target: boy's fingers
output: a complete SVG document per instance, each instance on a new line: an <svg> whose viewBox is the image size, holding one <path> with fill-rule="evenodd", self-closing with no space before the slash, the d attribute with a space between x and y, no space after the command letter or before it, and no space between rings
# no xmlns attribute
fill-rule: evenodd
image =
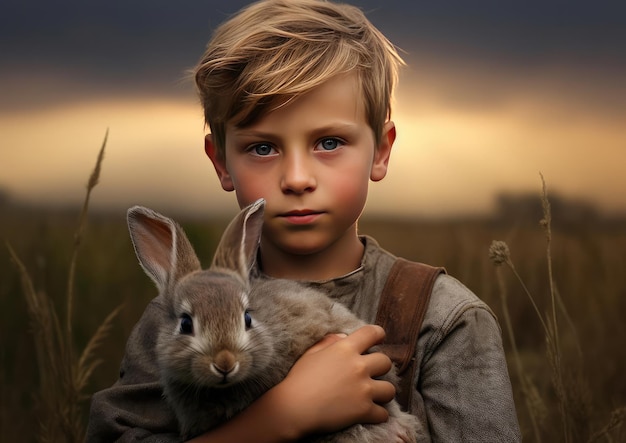
<svg viewBox="0 0 626 443"><path fill-rule="evenodd" d="M351 334L345 339L346 343L350 343L361 354L363 353L373 346L381 342L385 337L385 332L383 328L377 325L370 324L361 327Z"/></svg>
<svg viewBox="0 0 626 443"><path fill-rule="evenodd" d="M312 354L316 352L320 351L342 339L348 336L344 334L329 334L313 345L304 353L304 355L308 354Z"/></svg>
<svg viewBox="0 0 626 443"><path fill-rule="evenodd" d="M381 380L373 380L373 387L372 400L376 403L382 405L387 403L394 399L396 394L396 390L394 386L389 382Z"/></svg>
<svg viewBox="0 0 626 443"><path fill-rule="evenodd" d="M377 325L368 324L363 326L348 336L345 334L329 334L308 349L304 354L311 354L320 351L337 342L343 339L346 339L346 345L351 345L360 354L364 353L373 346L379 343L384 339L385 335L384 329Z"/></svg>
<svg viewBox="0 0 626 443"><path fill-rule="evenodd" d="M368 373L370 377L379 377L387 373L392 367L392 362L390 358L386 355L382 353L378 352L377 353L367 354L364 355L363 358L368 369L369 369Z"/></svg>
<svg viewBox="0 0 626 443"><path fill-rule="evenodd" d="M364 419L362 422L364 424L369 423L376 424L385 422L388 420L389 416L387 409L380 405L375 403L373 403L368 415Z"/></svg>

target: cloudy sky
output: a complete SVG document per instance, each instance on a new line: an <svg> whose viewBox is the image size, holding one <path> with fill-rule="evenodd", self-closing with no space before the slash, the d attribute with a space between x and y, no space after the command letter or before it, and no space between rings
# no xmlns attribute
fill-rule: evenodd
<svg viewBox="0 0 626 443"><path fill-rule="evenodd" d="M495 192L539 191L542 171L552 192L592 201L604 210L626 212L626 2L614 1L490 1L354 0L370 18L402 51L408 65L402 72L393 116L399 131L388 178L372 185L368 211L398 214L443 215L490 210ZM19 201L55 203L78 202L107 127L110 133L102 180L93 197L94 206L121 209L139 203L163 210L191 211L206 215L235 209L235 197L222 191L202 150L203 125L201 111L185 73L197 61L215 26L248 2L232 0L95 0L87 2L76 0L3 0L0 4L0 190Z"/></svg>

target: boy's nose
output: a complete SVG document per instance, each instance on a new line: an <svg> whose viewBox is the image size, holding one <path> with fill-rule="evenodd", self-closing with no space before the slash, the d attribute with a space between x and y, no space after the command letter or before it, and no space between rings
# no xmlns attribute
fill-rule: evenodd
<svg viewBox="0 0 626 443"><path fill-rule="evenodd" d="M299 194L313 191L316 187L317 183L314 175L310 158L305 153L292 153L284 157L283 170L281 181L281 188L283 192Z"/></svg>

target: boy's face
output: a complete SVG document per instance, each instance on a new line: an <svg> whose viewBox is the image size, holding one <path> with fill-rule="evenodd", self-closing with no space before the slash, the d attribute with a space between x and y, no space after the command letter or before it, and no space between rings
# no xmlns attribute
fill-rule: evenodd
<svg viewBox="0 0 626 443"><path fill-rule="evenodd" d="M395 129L391 121L386 124L381 142L377 142L367 122L356 75L352 74L331 79L308 93L269 113L250 126L241 129L228 124L226 130L225 161L218 156L209 135L207 139L207 150L225 190L236 192L239 206L244 207L261 197L265 199L264 241L289 254L309 254L322 250L347 236L356 237L356 222L366 202L369 180L378 181L385 177L391 147L395 138Z"/></svg>

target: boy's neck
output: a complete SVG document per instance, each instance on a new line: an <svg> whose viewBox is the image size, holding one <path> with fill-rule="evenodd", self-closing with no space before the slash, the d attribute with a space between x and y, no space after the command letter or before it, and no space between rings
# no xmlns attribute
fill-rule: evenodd
<svg viewBox="0 0 626 443"><path fill-rule="evenodd" d="M321 251L310 254L290 254L262 243L260 254L260 263L263 273L271 277L305 281L323 281L343 276L359 268L361 264L365 246L355 232L355 235L336 243Z"/></svg>

